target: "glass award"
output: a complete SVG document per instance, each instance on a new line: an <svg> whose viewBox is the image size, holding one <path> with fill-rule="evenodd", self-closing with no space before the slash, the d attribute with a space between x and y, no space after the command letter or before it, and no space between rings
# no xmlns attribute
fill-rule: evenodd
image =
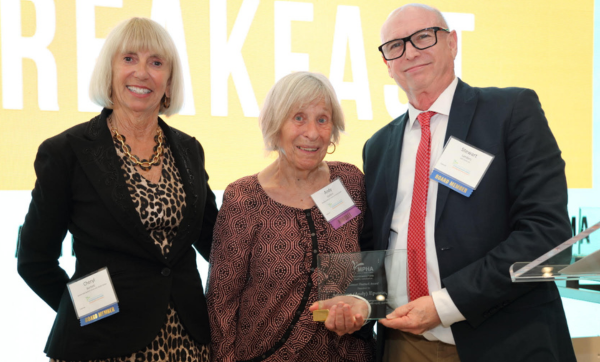
<svg viewBox="0 0 600 362"><path fill-rule="evenodd" d="M317 258L318 301L337 300L343 301L348 304L355 303L363 303L365 299L370 305L371 310L368 320L374 320L385 318L387 312L386 308L389 302L387 273L397 258L406 261L406 250L378 250L352 253L320 254ZM328 314L328 309L320 309L313 312L313 321L325 321ZM406 280L406 268L395 268L394 279Z"/></svg>
<svg viewBox="0 0 600 362"><path fill-rule="evenodd" d="M566 241L534 260L514 263L510 268L510 275L513 282L529 282L550 281L573 280L600 280L600 232L596 233L600 228L600 222L599 222Z"/></svg>

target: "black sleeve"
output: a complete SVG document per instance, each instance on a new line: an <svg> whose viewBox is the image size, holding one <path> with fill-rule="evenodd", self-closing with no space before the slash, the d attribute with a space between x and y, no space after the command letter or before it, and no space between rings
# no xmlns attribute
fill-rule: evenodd
<svg viewBox="0 0 600 362"><path fill-rule="evenodd" d="M508 125L508 131L504 141L505 145L507 174L507 196L510 200L510 206L508 222L511 231L508 237L491 250L483 257L443 279L443 283L454 303L471 325L475 327L480 324L495 311L510 303L535 287L537 283L512 283L508 271L513 262L533 260L572 236L567 211L567 187L565 173L565 163L561 157L561 152L551 131L537 96L532 90L524 89L517 96Z"/></svg>
<svg viewBox="0 0 600 362"><path fill-rule="evenodd" d="M54 138L44 142L39 148L34 165L37 178L32 195L32 200L21 231L20 246L18 252L18 272L35 293L39 295L54 310L58 309L61 297L69 278L64 270L60 268L58 260L60 256L62 243L66 234L70 217L71 194L70 189L70 179L71 171L65 156L65 146Z"/></svg>
<svg viewBox="0 0 600 362"><path fill-rule="evenodd" d="M205 158L202 146L198 142L198 146L201 154L202 164L206 185L206 197L202 222L202 227L200 236L194 245L197 250L207 262L209 260L212 244L214 224L215 226L218 210L216 204L215 196L208 183L209 176L205 170Z"/></svg>

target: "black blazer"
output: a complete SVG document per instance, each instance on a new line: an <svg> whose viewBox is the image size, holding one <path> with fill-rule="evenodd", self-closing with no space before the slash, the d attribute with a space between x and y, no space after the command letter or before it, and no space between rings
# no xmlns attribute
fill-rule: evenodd
<svg viewBox="0 0 600 362"><path fill-rule="evenodd" d="M555 283L511 283L509 268L516 261L531 261L569 238L571 234L567 211L567 188L563 161L536 94L532 90L515 88L474 88L459 80L451 107L445 140L453 136L496 156L478 187L468 199L444 186L438 187L435 221L435 241L442 284L466 320L451 326L461 361L512 361L575 361L574 354L560 298ZM385 126L366 142L363 152L368 204L373 216L373 230L375 249L387 249L398 184L400 157L405 126L409 117L406 113ZM384 327L379 330L379 342L382 348Z"/></svg>
<svg viewBox="0 0 600 362"><path fill-rule="evenodd" d="M37 179L32 195L32 201L21 232L20 248L18 252L18 271L27 283L57 314L45 350L49 357L65 360L90 360L128 355L145 347L154 339L165 322L168 304L172 302L186 330L197 342L205 344L210 342L208 314L202 285L196 264L196 254L192 245L208 260L210 252L213 228L217 213L214 196L207 183L208 177L205 171L203 149L196 139L172 128L159 119L159 123L168 141L182 179L186 197L184 216L168 257L163 256L144 227L128 193L106 120L111 110L104 109L100 115L43 142L39 148L35 163ZM120 313L81 328L65 284L70 280L58 263L62 242L68 229L73 236L77 262L73 280L106 266L109 270L119 301Z"/></svg>

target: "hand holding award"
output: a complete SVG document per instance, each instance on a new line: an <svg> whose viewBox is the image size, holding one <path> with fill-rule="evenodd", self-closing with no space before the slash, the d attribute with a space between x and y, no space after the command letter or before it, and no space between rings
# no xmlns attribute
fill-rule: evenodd
<svg viewBox="0 0 600 362"><path fill-rule="evenodd" d="M354 333L362 327L369 316L370 308L368 302L361 298L349 295L345 296L339 296L323 301L315 302L309 309L313 314L314 321L325 321L325 327L341 336L341 335Z"/></svg>

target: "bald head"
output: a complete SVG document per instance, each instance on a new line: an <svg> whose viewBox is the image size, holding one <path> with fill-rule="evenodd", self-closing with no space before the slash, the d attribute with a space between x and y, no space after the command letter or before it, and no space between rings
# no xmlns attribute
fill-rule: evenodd
<svg viewBox="0 0 600 362"><path fill-rule="evenodd" d="M439 10L423 4L409 4L393 11L387 19L381 29L381 39L383 44L397 40L393 45L403 46L401 55L390 60L384 59L389 74L406 93L410 103L417 109L426 110L455 78L454 71L454 62L457 52L457 36L455 31L448 31L446 22ZM427 38L432 44L419 48L413 41L412 36L422 34L423 31L428 31Z"/></svg>
<svg viewBox="0 0 600 362"><path fill-rule="evenodd" d="M380 36L382 43L392 39L383 39L387 29L397 20L399 15L403 12L411 12L415 10L424 10L430 13L435 18L436 26L442 27L447 29L448 27L447 23L442 13L437 9L428 5L416 3L411 3L398 8L391 12L381 28Z"/></svg>

